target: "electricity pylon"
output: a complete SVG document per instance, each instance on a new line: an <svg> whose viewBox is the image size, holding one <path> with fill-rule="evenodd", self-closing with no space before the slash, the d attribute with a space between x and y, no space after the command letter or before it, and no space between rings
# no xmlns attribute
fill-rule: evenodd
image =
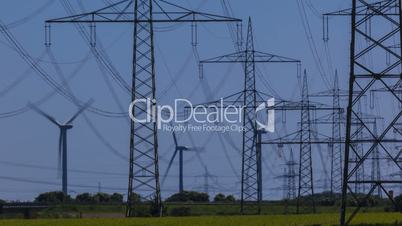
<svg viewBox="0 0 402 226"><path fill-rule="evenodd" d="M309 97L307 76L306 72L303 77L302 92L302 103L300 127L301 128L300 139L299 171L298 197L297 200L297 213L299 213L300 203L303 196L309 197L311 200L311 204L314 212L316 211L315 207L314 192L313 168L312 165L312 149L310 141L312 140L311 117L309 109L304 107L309 105Z"/></svg>
<svg viewBox="0 0 402 226"><path fill-rule="evenodd" d="M91 35L92 39L96 40L96 34L95 29L97 23L114 24L118 24L125 23L134 25L133 44L133 55L131 97L132 102L138 99L146 99L152 102L152 110L156 105L156 85L155 62L154 39L154 23L191 23L194 30L196 23L227 22L241 22L241 20L233 18L194 11L168 2L164 0L123 0L116 3L91 12L49 20L46 21L46 28L50 28L50 24L61 23L84 23L90 25ZM154 215L162 216L162 207L160 191L158 154L157 121L157 117L154 111L148 112L146 106L136 104L133 108L132 115L136 118L145 118L154 119L143 122L137 122L131 121L130 138L129 171L128 196L126 216L128 217L135 216L135 212L133 207L134 197L139 194L142 201L154 203L155 211Z"/></svg>
<svg viewBox="0 0 402 226"><path fill-rule="evenodd" d="M298 176L296 172L296 166L298 165L296 161L294 159L294 154L292 149L290 149L289 159L285 162L284 174L278 178L283 178L283 183L282 187L283 191L283 199L285 206L285 214L288 214L289 210L288 211L289 202L295 200L297 196L296 193L297 193L296 182Z"/></svg>
<svg viewBox="0 0 402 226"><path fill-rule="evenodd" d="M342 226L349 225L362 206L378 187L388 196L396 207L396 204L387 186L402 184L402 180L395 180L381 174L381 178L373 180L354 180L356 174L364 165L376 150L386 157L383 161L391 160L385 163L390 170L402 171L402 166L398 158L398 154L393 147L402 142L402 136L392 137L393 130L401 121L402 109L398 108L393 111L385 111L384 104L396 104L400 106L402 99L392 88L402 80L402 48L388 48L396 43L401 43L402 35L401 29L402 21L401 14L402 0L390 0L378 2L374 2L367 0L352 0L352 8L331 13L325 14L325 16L351 16L350 76L349 85L349 96L347 114L346 135L344 168L340 222ZM384 103L372 105L374 112L379 112L384 121L384 127L377 130L377 136L361 117L358 106L363 96L369 94L373 90L383 89L381 96ZM350 186L356 184L360 184L370 187L364 196L357 196ZM347 197L352 197L358 205L346 219L347 203ZM352 124L357 121L361 123L363 132L370 137L362 139L355 135L357 128ZM378 60L375 65L367 63L366 58L372 55L385 58L387 54L391 55L385 61ZM350 158L352 153L357 156L356 161ZM361 146L362 152L358 152L354 147ZM365 40L366 45L361 46L360 40ZM352 95L356 90L360 95Z"/></svg>
<svg viewBox="0 0 402 226"><path fill-rule="evenodd" d="M331 193L340 193L342 186L342 143L335 143L329 147L331 147ZM340 140L342 136L341 129L342 122L342 117L343 111L334 112L332 114L332 140ZM337 71L336 70L334 81L333 94L333 98L332 102L334 108L341 108L340 102L340 98L339 79Z"/></svg>
<svg viewBox="0 0 402 226"><path fill-rule="evenodd" d="M337 70L335 73L333 89L309 95L312 97L331 97L332 99L333 112L329 115L324 116L319 118L312 121L313 124L332 125L332 137L331 135L333 141L342 140L343 135L341 129L342 125L346 124L346 118L344 114L344 109L340 106L341 98L347 98L349 95L349 91L344 90L340 89L339 84L339 78ZM342 187L342 176L343 172L342 170L343 164L343 151L342 147L343 143L336 142L332 142L328 144L330 150L331 168L331 193L341 193ZM361 124L357 121L354 125L361 128ZM363 174L361 172L357 172L357 177L362 177ZM359 95L359 92L354 91L353 95ZM369 116L365 116L365 119L371 118Z"/></svg>
<svg viewBox="0 0 402 226"><path fill-rule="evenodd" d="M307 74L305 70L303 78L302 91L301 95L302 97L302 101L291 104L288 103L282 106L279 104L273 107L276 110L296 110L300 111L300 129L293 133L285 135L284 137L263 141L262 144L291 145L299 145L300 150L299 157L299 168L298 177L299 179L297 201L297 213L300 213L301 199L309 199L313 212L315 212L314 187L312 160L312 145L329 144L333 145L342 142L341 138L335 140L330 137L321 135L316 131L311 128L311 126L315 120L310 117L318 111L330 111L338 113L343 110L341 108L329 106L310 101L309 96Z"/></svg>
<svg viewBox="0 0 402 226"><path fill-rule="evenodd" d="M294 154L292 148L290 152L290 157L286 164L287 166L287 176L286 174L287 180L287 185L286 198L290 200L294 200L296 197L297 188L296 187L296 181L298 176L296 173L296 166L298 165L296 161L294 159Z"/></svg>
<svg viewBox="0 0 402 226"><path fill-rule="evenodd" d="M261 177L261 172L258 172L258 159L255 142L257 134L255 129L253 129L256 125L256 110L259 105L257 102L264 103L268 100L263 100L262 95L257 89L256 84L256 63L295 63L300 64L300 61L294 59L257 51L254 48L254 42L251 17L248 24L247 37L244 50L234 53L213 58L207 60L203 60L199 63L202 70L204 64L221 63L241 63L244 67L244 87L243 91L232 95L224 99L225 102L230 102L230 99L234 98L234 102L241 102L239 106L243 108L242 121L244 127L242 145L242 158L241 213L246 214L244 208L247 203L253 205L257 202L260 203L262 198L260 187L261 187L261 183L258 178Z"/></svg>

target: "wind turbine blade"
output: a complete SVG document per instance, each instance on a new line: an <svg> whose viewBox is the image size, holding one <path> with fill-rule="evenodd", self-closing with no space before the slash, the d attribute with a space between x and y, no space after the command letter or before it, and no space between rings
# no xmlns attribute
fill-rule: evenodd
<svg viewBox="0 0 402 226"><path fill-rule="evenodd" d="M41 115L53 123L58 126L60 126L60 123L57 122L54 117L51 116L44 112L40 109L34 105L30 103L29 102L28 106L39 114Z"/></svg>
<svg viewBox="0 0 402 226"><path fill-rule="evenodd" d="M163 185L166 179L172 165L175 158L177 154L178 150L176 147L173 155L170 161L167 169L163 177L162 181L162 185Z"/></svg>
<svg viewBox="0 0 402 226"><path fill-rule="evenodd" d="M60 131L58 149L58 177L61 177L61 164L62 158L61 160L62 156L62 144L63 134L63 130L61 129Z"/></svg>
<svg viewBox="0 0 402 226"><path fill-rule="evenodd" d="M92 99L88 101L85 105L80 108L78 112L71 117L65 124L69 124L73 122L77 117L89 107L91 106L94 101Z"/></svg>
<svg viewBox="0 0 402 226"><path fill-rule="evenodd" d="M175 146L176 150L178 146L177 136L176 138L176 134L173 130L173 133L172 133Z"/></svg>

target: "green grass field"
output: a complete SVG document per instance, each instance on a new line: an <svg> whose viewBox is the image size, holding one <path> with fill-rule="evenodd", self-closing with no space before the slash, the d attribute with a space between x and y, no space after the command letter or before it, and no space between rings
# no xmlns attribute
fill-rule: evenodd
<svg viewBox="0 0 402 226"><path fill-rule="evenodd" d="M158 218L137 218L127 219L123 218L117 219L78 219L26 220L0 220L0 226L85 226L157 226L306 226L317 225L328 226L337 225L339 214L317 214L315 215L287 215L253 216L232 216L208 217ZM352 223L352 225L396 225L396 222L402 222L402 214L398 213L362 213L357 216Z"/></svg>

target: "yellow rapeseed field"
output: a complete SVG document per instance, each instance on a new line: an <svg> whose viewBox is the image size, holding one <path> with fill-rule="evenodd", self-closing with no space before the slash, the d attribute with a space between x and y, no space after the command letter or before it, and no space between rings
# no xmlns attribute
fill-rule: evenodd
<svg viewBox="0 0 402 226"><path fill-rule="evenodd" d="M175 218L171 217L163 218L137 218L127 219L123 218L119 219L75 219L23 220L0 220L0 226L298 226L317 225L328 226L337 225L339 214L317 214L315 215L278 215L256 216L227 216L205 217L191 217ZM402 214L398 213L364 213L357 216L352 223L353 225L366 224L375 224L379 225L384 224L393 224L396 222L402 222Z"/></svg>

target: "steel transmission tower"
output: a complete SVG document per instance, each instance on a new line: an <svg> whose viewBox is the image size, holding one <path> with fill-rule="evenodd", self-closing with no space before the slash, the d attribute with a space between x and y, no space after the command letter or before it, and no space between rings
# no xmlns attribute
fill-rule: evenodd
<svg viewBox="0 0 402 226"><path fill-rule="evenodd" d="M133 44L133 55L131 100L142 99L147 99L152 101L152 107L156 107L156 86L155 63L154 40L154 23L192 23L192 29L198 22L241 22L241 20L233 18L193 11L177 5L161 0L123 0L116 3L91 12L46 21L46 28L55 23L85 23L90 25L91 31L91 37L96 38L95 28L97 23L114 24L126 23L134 25ZM129 166L129 176L127 209L126 216L130 217L135 215L133 201L136 193L145 201L154 203L156 211L155 215L162 215L159 175L158 146L156 116L154 112L147 112L147 107L144 105L134 105L132 115L137 118L150 118L149 122L131 122Z"/></svg>
<svg viewBox="0 0 402 226"><path fill-rule="evenodd" d="M308 196L311 200L312 208L315 213L314 188L313 175L312 160L311 145L310 141L312 140L311 127L311 117L309 108L304 108L304 106L309 106L309 99L308 86L307 75L305 71L303 78L302 91L302 101L301 120L300 127L301 125L300 142L299 170L298 198L297 199L297 213L299 213L300 204L302 196Z"/></svg>
<svg viewBox="0 0 402 226"><path fill-rule="evenodd" d="M376 3L368 0L352 0L352 8L328 14L326 16L338 15L343 16L351 16L351 38L349 96L347 112L345 154L340 225L349 225L360 209L362 204L369 198L378 187L390 198L394 205L396 204L387 186L401 184L402 181L382 176L378 179L373 180L356 180L356 174L376 151L385 156L384 161L390 160L387 167L398 172L402 171L401 163L394 147L402 141L402 135L392 139L392 134L396 127L401 122L402 108L391 111L384 111L384 104L401 104L402 100L393 87L401 81L402 61L402 48L388 48L396 43L401 43L402 36L401 27L402 23L401 12L401 0L389 0ZM358 106L363 96L369 94L373 90L382 89L381 97L384 103L373 105L373 112L378 112L384 120L384 129L377 128L377 136L372 129L361 117ZM361 184L370 188L363 197L357 196L351 187L356 184ZM350 215L346 218L348 192L358 205ZM359 122L363 125L361 130L370 137L361 139L357 136L353 136L356 132L355 122ZM383 61L378 60L375 65L369 63L364 59L372 55L378 57L389 55L388 59ZM366 40L367 45L362 47L358 42L362 40ZM361 146L362 152L355 150L356 145ZM357 157L355 162L351 157L353 152ZM352 95L357 91L360 95Z"/></svg>
<svg viewBox="0 0 402 226"><path fill-rule="evenodd" d="M284 177L284 199L290 200L294 200L296 197L297 191L296 184L296 180L298 176L296 172L296 169L297 163L294 159L294 154L292 148L290 152L290 157L288 161L286 163L286 169Z"/></svg>
<svg viewBox="0 0 402 226"><path fill-rule="evenodd" d="M342 143L335 143L332 145L330 145L331 149L331 193L340 193L342 186ZM332 141L341 140L342 135L341 132L342 111L333 111L332 116ZM335 74L333 93L333 108L341 109L340 102L340 98L339 79L337 71Z"/></svg>
<svg viewBox="0 0 402 226"><path fill-rule="evenodd" d="M262 193L261 189L262 183L259 179L261 176L261 172L259 171L258 156L256 144L257 137L256 124L256 109L259 104L257 103L264 103L268 100L262 100L261 96L266 94L260 94L256 87L256 63L295 63L300 64L299 60L289 58L256 51L254 48L254 42L251 18L249 19L247 34L247 39L245 45L245 49L242 51L205 60L200 62L200 68L202 69L204 64L221 63L239 63L243 64L245 73L244 76L244 90L240 92L225 98L225 101L230 102L230 98L234 99L233 103L237 103L242 99L241 107L243 107L243 125L244 127L242 145L242 169L241 204L241 213L246 214L244 208L246 204L254 204L254 202L260 203L262 198Z"/></svg>
<svg viewBox="0 0 402 226"><path fill-rule="evenodd" d="M343 159L343 155L342 142L335 142L343 139L342 126L347 121L344 115L345 111L341 106L341 98L347 98L349 95L349 91L341 90L339 86L339 79L338 70L335 73L333 84L333 89L317 93L310 95L310 97L328 97L332 98L333 111L331 115L327 116L317 119L312 123L317 124L329 124L333 127L331 129L332 133L331 138L332 142L328 144L330 154L331 164L331 193L336 193L340 194L342 189ZM354 92L354 95L359 95L359 92Z"/></svg>
<svg viewBox="0 0 402 226"><path fill-rule="evenodd" d="M297 176L295 167L297 166L297 162L294 159L294 154L292 148L290 151L289 161L288 159L285 164L284 173L281 177L283 178L283 183L282 187L283 191L283 199L285 206L285 214L289 214L289 202L290 202L296 199L297 188L296 187L296 180L298 176Z"/></svg>

